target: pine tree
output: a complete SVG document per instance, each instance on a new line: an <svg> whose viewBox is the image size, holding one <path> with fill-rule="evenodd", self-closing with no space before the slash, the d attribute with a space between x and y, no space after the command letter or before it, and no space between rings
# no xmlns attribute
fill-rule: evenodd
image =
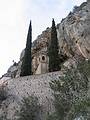
<svg viewBox="0 0 90 120"><path fill-rule="evenodd" d="M27 76L32 74L32 60L31 53L32 39L32 29L31 20L30 22L29 28L28 32L26 45L24 58L22 63L20 76Z"/></svg>
<svg viewBox="0 0 90 120"><path fill-rule="evenodd" d="M55 25L55 22L53 18L52 23L51 35L51 39L48 51L49 59L49 72L56 71L60 70L60 66L59 53L58 41L57 37L57 33Z"/></svg>

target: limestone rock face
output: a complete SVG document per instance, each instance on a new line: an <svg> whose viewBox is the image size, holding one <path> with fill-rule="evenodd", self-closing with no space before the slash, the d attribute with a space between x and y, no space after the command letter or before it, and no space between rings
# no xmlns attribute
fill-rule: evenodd
<svg viewBox="0 0 90 120"><path fill-rule="evenodd" d="M74 56L75 55L81 55L86 58L90 58L90 6L85 2L83 3L76 9L73 10L75 11L71 13L60 23L58 31L58 35L60 47L66 54Z"/></svg>
<svg viewBox="0 0 90 120"><path fill-rule="evenodd" d="M90 1L90 0L87 0L88 4Z"/></svg>

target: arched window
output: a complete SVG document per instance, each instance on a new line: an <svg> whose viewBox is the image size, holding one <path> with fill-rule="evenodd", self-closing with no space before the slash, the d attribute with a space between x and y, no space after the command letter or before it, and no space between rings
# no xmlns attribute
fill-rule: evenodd
<svg viewBox="0 0 90 120"><path fill-rule="evenodd" d="M42 56L42 60L44 61L45 60L45 56Z"/></svg>

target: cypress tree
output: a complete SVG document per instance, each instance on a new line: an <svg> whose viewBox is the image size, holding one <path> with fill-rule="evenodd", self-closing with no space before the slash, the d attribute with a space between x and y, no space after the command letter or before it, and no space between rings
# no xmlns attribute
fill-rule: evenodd
<svg viewBox="0 0 90 120"><path fill-rule="evenodd" d="M52 21L51 35L51 39L48 51L49 59L49 72L57 71L60 70L60 66L59 53L59 48L58 43L57 34L54 18Z"/></svg>
<svg viewBox="0 0 90 120"><path fill-rule="evenodd" d="M32 74L32 59L31 55L32 57L31 53L32 41L32 27L31 22L30 20L29 30L28 31L27 40L26 44L25 53L22 63L20 76L27 76Z"/></svg>

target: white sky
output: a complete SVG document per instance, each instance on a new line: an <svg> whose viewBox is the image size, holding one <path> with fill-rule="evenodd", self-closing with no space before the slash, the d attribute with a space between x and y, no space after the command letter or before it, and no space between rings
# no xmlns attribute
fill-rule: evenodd
<svg viewBox="0 0 90 120"><path fill-rule="evenodd" d="M24 50L26 42L26 41L30 18L32 20L33 34L33 40L35 40L37 36L37 35L41 34L42 31L51 26L52 18L55 18L56 23L60 23L61 19L65 17L73 8L73 6L78 5L87 0L0 0L0 76L4 74L10 66L11 65L13 64L13 60L17 62L19 61L20 54L23 48Z"/></svg>

